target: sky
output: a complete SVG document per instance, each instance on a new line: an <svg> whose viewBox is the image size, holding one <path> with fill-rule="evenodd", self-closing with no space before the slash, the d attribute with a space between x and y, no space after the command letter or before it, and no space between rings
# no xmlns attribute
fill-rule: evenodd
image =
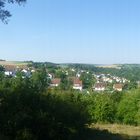
<svg viewBox="0 0 140 140"><path fill-rule="evenodd" d="M59 63L79 63L102 64L140 63L140 0L38 0L27 0L27 3L21 6L15 5L7 5L7 9L11 12L12 16L9 20L9 22L7 25L0 22L0 59L3 59L13 61L27 61L25 60L39 61L37 62L43 61Z"/></svg>

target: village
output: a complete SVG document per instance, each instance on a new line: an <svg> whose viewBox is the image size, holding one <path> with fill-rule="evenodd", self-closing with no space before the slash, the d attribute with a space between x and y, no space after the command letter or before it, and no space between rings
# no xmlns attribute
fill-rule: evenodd
<svg viewBox="0 0 140 140"><path fill-rule="evenodd" d="M63 82L65 78L65 81L67 81L67 84L69 84L69 88L75 90L77 90L81 92L86 91L86 93L97 92L105 92L103 91L112 92L116 91L120 92L124 90L127 84L128 85L130 82L131 81L127 79L122 77L119 77L109 74L98 73L98 74L94 72L86 70L82 70L73 68L66 67L68 68L61 67L56 68L58 69L53 68L53 70L48 68L45 69L47 73L47 77L49 80L49 87L53 89L59 88L62 83L63 83L65 87L66 82L64 82ZM4 72L5 76L12 77L16 77L18 71L22 73L22 78L29 77L35 72L39 70L34 67L22 66L22 67L10 65L5 65L4 68Z"/></svg>
<svg viewBox="0 0 140 140"><path fill-rule="evenodd" d="M115 76L111 76L110 74L101 74L97 75L93 73L92 75L91 75L93 79L95 79L94 83L93 81L92 88L91 86L92 91L99 92L110 91L114 92L112 91L119 91L119 92L123 91L123 89L125 85L126 84L130 83L130 80L127 80L127 79ZM74 76L76 77L69 77L70 81L71 79L73 84L72 87L73 89L80 90L80 91L84 90L83 86L84 81L81 80L81 78L82 73L89 74L89 73L90 72L86 71L81 70L80 72L81 74L79 74L79 72ZM58 87L61 83L61 78L58 78L54 77L50 74L49 73L51 81L51 82L50 86L53 87ZM88 80L87 78L86 80ZM73 69L72 70L73 72ZM88 94L88 91L87 92Z"/></svg>

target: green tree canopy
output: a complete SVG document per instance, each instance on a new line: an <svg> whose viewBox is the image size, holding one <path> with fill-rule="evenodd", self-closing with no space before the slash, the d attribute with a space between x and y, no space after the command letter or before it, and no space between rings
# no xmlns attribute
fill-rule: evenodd
<svg viewBox="0 0 140 140"><path fill-rule="evenodd" d="M140 94L139 90L131 90L133 91L124 94L118 106L117 116L119 121L122 123L129 124L133 125L133 124L137 125L135 124L139 123L139 108Z"/></svg>

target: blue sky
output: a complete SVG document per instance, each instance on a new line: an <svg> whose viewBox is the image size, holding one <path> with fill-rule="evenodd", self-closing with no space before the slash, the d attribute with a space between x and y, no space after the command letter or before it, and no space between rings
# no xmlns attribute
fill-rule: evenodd
<svg viewBox="0 0 140 140"><path fill-rule="evenodd" d="M12 5L8 5L7 7L13 15L10 20L7 26L0 21L0 58L8 60L22 60L45 61L65 63L65 62L82 63L104 64L125 63L140 63L140 4L140 0L38 0L27 0L27 3L23 6Z"/></svg>

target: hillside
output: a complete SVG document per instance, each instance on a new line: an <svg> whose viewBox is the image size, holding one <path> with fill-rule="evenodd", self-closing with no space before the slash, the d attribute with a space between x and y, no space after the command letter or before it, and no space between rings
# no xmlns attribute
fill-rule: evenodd
<svg viewBox="0 0 140 140"><path fill-rule="evenodd" d="M6 66L6 65L19 66L26 66L30 63L27 62L19 61L0 61L0 65Z"/></svg>

